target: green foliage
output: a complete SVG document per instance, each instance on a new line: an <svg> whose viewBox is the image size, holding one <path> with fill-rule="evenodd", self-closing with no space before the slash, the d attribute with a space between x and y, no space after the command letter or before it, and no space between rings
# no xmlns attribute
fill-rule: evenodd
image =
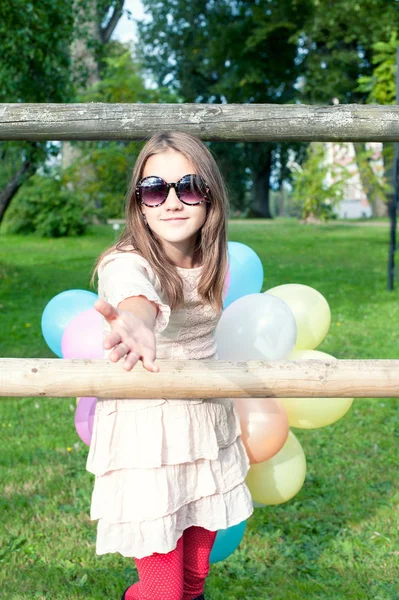
<svg viewBox="0 0 399 600"><path fill-rule="evenodd" d="M0 34L0 102L15 103L39 103L70 102L73 98L73 85L71 79L70 47L73 37L73 18L72 9L73 3L68 0L35 0L28 2L23 0L1 3ZM33 173L37 167L45 162L47 158L53 155L55 150L54 144L43 142L0 142L0 191L18 173L24 163L29 163L30 167L21 178L21 183Z"/></svg>
<svg viewBox="0 0 399 600"><path fill-rule="evenodd" d="M354 145L356 152L356 161L359 171L361 181L368 200L373 207L377 200L381 198L386 201L388 196L393 190L392 186L389 182L384 172L378 173L373 169L372 162L374 157L374 153L372 149L368 149L365 144L355 143Z"/></svg>
<svg viewBox="0 0 399 600"><path fill-rule="evenodd" d="M60 176L52 176L35 174L25 186L18 191L16 200L7 213L5 221L5 230L11 233L26 234L35 233L42 237L56 237L80 235L84 234L87 228L88 220L92 216L94 211L89 209L81 194L70 190Z"/></svg>
<svg viewBox="0 0 399 600"><path fill-rule="evenodd" d="M80 102L138 103L156 103L163 102L174 103L180 99L165 86L159 86L154 89L146 88L144 81L143 68L131 43L122 43L112 39L104 49L104 54L100 69L100 80L80 93L76 98Z"/></svg>
<svg viewBox="0 0 399 600"><path fill-rule="evenodd" d="M390 38L391 32L399 30L399 8L397 0L358 0L351 2L344 0L315 0L312 17L308 20L299 41L300 53L304 58L305 69L302 87L305 101L313 103L329 103L336 96L341 103L356 102L365 102L366 93L358 87L358 77L370 77L372 70L371 60L373 44Z"/></svg>
<svg viewBox="0 0 399 600"><path fill-rule="evenodd" d="M124 200L131 172L135 161L143 145L143 142L102 142L77 143L79 150L79 158L63 177L84 197L87 204L101 209L98 213L103 219L123 217L124 211ZM144 83L141 66L130 45L112 41L107 47L107 52L102 63L100 80L79 95L78 100L82 102L144 103L177 102L177 96L166 88L148 89Z"/></svg>
<svg viewBox="0 0 399 600"><path fill-rule="evenodd" d="M293 103L301 96L297 86L298 78L303 71L303 64L298 58L297 39L311 13L312 0L261 0L257 2L222 0L215 2L204 0L177 0L172 3L164 3L145 0L143 4L147 14L152 17L139 25L139 55L156 82L178 92L184 102L219 103ZM277 157L284 153L284 144L256 143L213 143L209 144L225 170L228 187L232 191L231 202L233 209L248 210L248 190L264 170L264 165L272 163L272 167L279 171L282 167ZM268 209L256 196L257 189L252 186L254 204L265 215ZM265 177L266 187L264 196L267 200L269 178Z"/></svg>
<svg viewBox="0 0 399 600"><path fill-rule="evenodd" d="M72 3L67 0L35 0L28 2L24 0L13 0L13 2L1 2L0 37L0 102L64 102L71 100L73 92L70 79L70 53L69 49L73 34L73 26Z"/></svg>
<svg viewBox="0 0 399 600"><path fill-rule="evenodd" d="M301 216L303 220L315 219L326 221L334 217L334 213L333 209L343 198L345 181L347 176L345 168L337 165L326 164L325 159L325 149L324 144L318 143L312 143L309 147L307 157L302 166L296 165L293 168L293 191L291 199L294 205L300 208L301 212Z"/></svg>
<svg viewBox="0 0 399 600"><path fill-rule="evenodd" d="M124 199L129 182L129 178L136 158L142 146L141 143L106 142L102 143L91 142L85 145L79 145L82 151L80 159L71 166L64 174L64 178L74 189L79 190L79 194L87 205L96 207L98 216L102 221L111 218L121 218L124 214Z"/></svg>
<svg viewBox="0 0 399 600"><path fill-rule="evenodd" d="M364 76L359 78L359 83L358 90L368 93L367 101L371 103L386 104L396 104L396 71L397 67L396 62L397 47L399 46L399 40L397 31L392 31L390 38L388 42L378 42L372 45L373 54L372 61L374 68L371 76Z"/></svg>

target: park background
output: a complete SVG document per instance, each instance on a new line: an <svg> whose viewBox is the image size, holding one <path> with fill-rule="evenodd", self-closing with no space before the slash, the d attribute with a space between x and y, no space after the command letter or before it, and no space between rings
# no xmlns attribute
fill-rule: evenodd
<svg viewBox="0 0 399 600"><path fill-rule="evenodd" d="M397 0L361 0L354 2L315 0L141 2L139 6L142 23L133 27L123 2L14 1L7 3L0 26L0 93L2 102L305 103L395 103L395 55L398 44L399 8ZM373 216L342 221L334 210L342 203L351 175L346 168L326 161L326 144L208 142L226 179L231 205L229 239L250 245L262 259L265 275L263 290L286 283L303 283L320 291L331 305L332 321L328 335L319 349L341 358L397 358L397 290L387 291L386 275L389 240L387 208L393 197L393 144L382 144L383 172L373 170L373 152L363 144L354 145L357 170ZM320 430L295 430L308 460L306 481L300 493L284 505L256 509L239 549L224 562L213 564L206 591L212 599L388 599L399 598L398 485L398 423L396 399L360 399L340 422ZM52 297L65 289L87 289L96 257L118 235L111 224L123 219L123 204L129 173L143 142L84 142L70 143L6 142L0 143L0 355L12 357L51 357L40 331L41 312ZM87 448L77 437L73 423L74 399L13 398L1 400L0 597L47 599L117 598L136 573L132 561L115 555L95 557L95 524L88 520L92 476L85 471ZM131 37L116 29L122 18Z"/></svg>

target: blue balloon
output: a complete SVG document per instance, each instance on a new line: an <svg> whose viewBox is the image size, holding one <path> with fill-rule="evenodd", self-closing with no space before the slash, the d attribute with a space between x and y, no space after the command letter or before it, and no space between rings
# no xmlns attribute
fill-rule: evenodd
<svg viewBox="0 0 399 600"><path fill-rule="evenodd" d="M212 564L224 560L234 552L238 547L244 535L246 527L246 519L240 523L223 530L218 531L210 557L210 563Z"/></svg>
<svg viewBox="0 0 399 600"><path fill-rule="evenodd" d="M43 312L41 322L41 327L43 336L48 346L58 357L62 357L61 343L64 330L71 320L81 312L93 307L94 304L98 297L95 293L86 290L72 289L60 293L51 299L46 306Z"/></svg>
<svg viewBox="0 0 399 600"><path fill-rule="evenodd" d="M229 265L230 271L230 282L229 289L223 304L224 309L237 299L247 295L260 292L263 286L264 276L263 265L258 255L247 245L237 242L228 242Z"/></svg>

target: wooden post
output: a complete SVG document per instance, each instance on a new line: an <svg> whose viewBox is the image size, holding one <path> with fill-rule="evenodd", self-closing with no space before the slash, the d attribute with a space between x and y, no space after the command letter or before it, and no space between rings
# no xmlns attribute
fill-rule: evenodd
<svg viewBox="0 0 399 600"><path fill-rule="evenodd" d="M241 362L184 360L178 361L157 360L160 372L152 373L144 369L140 362L132 371L125 371L122 362L114 363L104 360L24 359L5 358L0 360L0 396L13 396L74 397L85 396L123 398L171 398L256 397L399 397L399 360L340 360L258 361Z"/></svg>
<svg viewBox="0 0 399 600"><path fill-rule="evenodd" d="M16 104L0 104L0 140L145 140L157 131L166 130L183 131L194 134L205 140L261 142L273 141L399 141L399 106L357 105L318 106L265 104L110 104L100 103L78 104Z"/></svg>

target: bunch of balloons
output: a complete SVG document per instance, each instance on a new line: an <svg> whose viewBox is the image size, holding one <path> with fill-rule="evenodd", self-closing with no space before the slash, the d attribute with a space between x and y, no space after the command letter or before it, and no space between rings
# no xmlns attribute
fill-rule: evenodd
<svg viewBox="0 0 399 600"><path fill-rule="evenodd" d="M216 331L217 353L219 359L236 361L285 359L292 360L335 358L316 349L328 333L331 317L329 305L323 296L313 288L299 284L289 284L278 286L261 293L264 277L262 262L252 248L237 242L228 242L229 269L226 279L223 312ZM241 422L242 437L251 465L246 480L255 506L276 505L286 502L296 495L303 485L306 474L306 460L302 446L290 428L318 428L334 423L348 411L354 400L345 398L304 399L243 398L233 400ZM103 336L102 317L93 307L97 294L83 290L68 290L57 295L46 305L42 318L42 333L49 347L60 358L103 358ZM210 559L211 563L223 560L233 553L241 542L246 526L245 521L225 530L218 531ZM75 416L75 426L80 439L89 446L91 441L96 398L79 398Z"/></svg>
<svg viewBox="0 0 399 600"><path fill-rule="evenodd" d="M72 289L60 293L50 300L43 311L41 322L41 327L43 336L50 349L60 358L73 359L101 359L103 355L103 331L102 316L93 307L98 297L95 293L86 290ZM90 445L92 433L95 408L97 399L90 397L77 398L77 404L74 421L76 430L80 438L85 444Z"/></svg>
<svg viewBox="0 0 399 600"><path fill-rule="evenodd" d="M251 248L236 242L229 242L229 270L230 284L224 303L224 309L216 331L218 359L235 361L262 360L300 360L334 358L330 355L316 350L327 334L331 323L331 313L327 300L316 290L303 284L286 284L272 288L261 294L263 271L260 259ZM290 428L319 428L334 423L346 413L353 403L353 399L343 398L276 399L270 398L234 399L235 406L240 418L242 437L251 464L247 481L255 506L276 505L286 502L296 495L303 485L306 474L306 460L301 444Z"/></svg>

